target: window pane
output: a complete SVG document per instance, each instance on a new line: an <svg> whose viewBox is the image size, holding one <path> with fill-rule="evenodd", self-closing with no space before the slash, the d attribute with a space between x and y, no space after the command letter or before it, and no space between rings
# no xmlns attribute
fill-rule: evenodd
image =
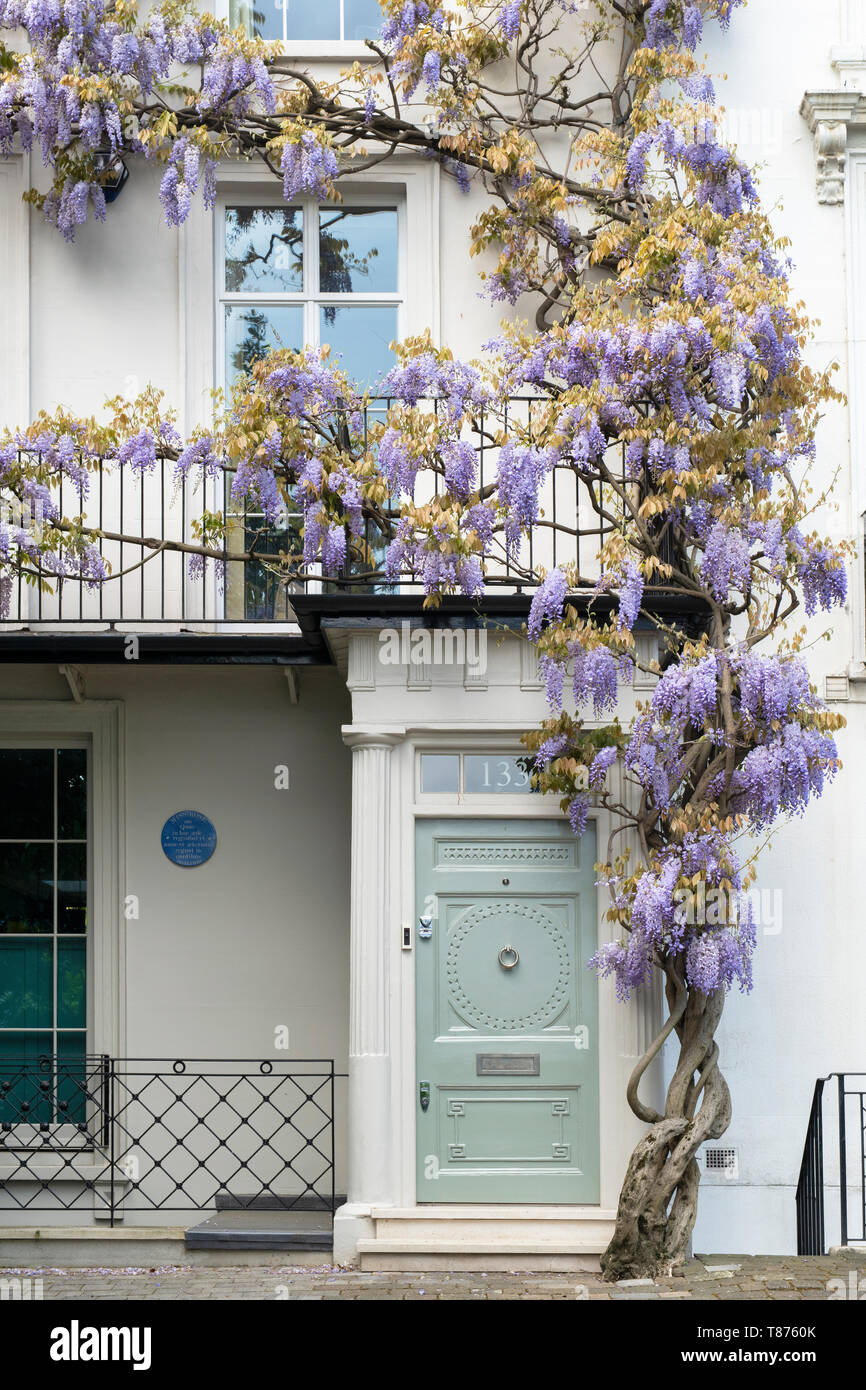
<svg viewBox="0 0 866 1390"><path fill-rule="evenodd" d="M229 292L252 291L297 292L303 288L303 213L297 208L226 207L225 212L225 290Z"/></svg>
<svg viewBox="0 0 866 1390"><path fill-rule="evenodd" d="M241 25L253 36L268 39L282 39L285 34L289 41L301 39L339 39L339 0L256 0L250 4L239 4L237 0L231 0L230 13L232 26ZM284 31L284 5L286 13L286 23Z"/></svg>
<svg viewBox="0 0 866 1390"><path fill-rule="evenodd" d="M377 0L344 0L344 38L348 40L359 40L369 37L375 37L381 29L383 16Z"/></svg>
<svg viewBox="0 0 866 1390"><path fill-rule="evenodd" d="M355 383L362 389L374 387L394 363L394 355L388 344L397 337L397 306L339 306L327 305L321 307L321 343L330 345L333 356L340 358L338 364L346 373L350 381Z"/></svg>
<svg viewBox="0 0 866 1390"><path fill-rule="evenodd" d="M325 293L398 291L397 209L355 209L321 208L319 219L320 291Z"/></svg>
<svg viewBox="0 0 866 1390"><path fill-rule="evenodd" d="M244 564L244 617L249 620L288 620L288 592L275 573L263 563L255 560ZM292 519L291 527L267 527L263 535L260 528L266 527L265 517L250 516L246 520L245 543L247 551L255 543L257 554L278 556L281 552L295 554L302 550L303 544L299 529L300 519Z"/></svg>
<svg viewBox="0 0 866 1390"><path fill-rule="evenodd" d="M249 371L253 362L276 348L300 349L303 345L303 311L300 305L267 306L263 307L227 305L225 328L226 350L225 375L226 386L230 387L238 376Z"/></svg>
<svg viewBox="0 0 866 1390"><path fill-rule="evenodd" d="M102 1098L101 1079L93 1063L88 1074L85 1060L86 1048L85 1033L58 1033L57 1042L57 1069L55 1078L57 1106L54 1118L59 1123L83 1124L87 1117L87 1096ZM95 1113L91 1107L91 1117Z"/></svg>
<svg viewBox="0 0 866 1390"><path fill-rule="evenodd" d="M281 0L272 0L281 18L283 2L286 9L286 37L289 42L311 39L340 39L340 23L339 0Z"/></svg>
<svg viewBox="0 0 866 1390"><path fill-rule="evenodd" d="M421 758L421 792L426 793L457 793L459 789L459 755L445 755L423 754Z"/></svg>
<svg viewBox="0 0 866 1390"><path fill-rule="evenodd" d="M466 793L527 794L533 791L529 774L521 765L522 760L511 756L495 755L467 755L464 759L464 789Z"/></svg>
<svg viewBox="0 0 866 1390"><path fill-rule="evenodd" d="M0 1028L51 1028L53 1023L53 947L52 942L0 936Z"/></svg>
<svg viewBox="0 0 866 1390"><path fill-rule="evenodd" d="M58 754L58 838L63 839L85 839L87 834L87 812L86 789L87 754L85 749L59 749Z"/></svg>
<svg viewBox="0 0 866 1390"><path fill-rule="evenodd" d="M86 941L84 937L61 938L58 942L58 959L57 982L58 995L57 1012L57 1028L84 1028L86 1024Z"/></svg>
<svg viewBox="0 0 866 1390"><path fill-rule="evenodd" d="M53 749L0 749L0 783L3 793L0 803L0 839L50 839L54 833L53 802Z"/></svg>
<svg viewBox="0 0 866 1390"><path fill-rule="evenodd" d="M10 934L51 932L53 928L53 844L10 844L0 844L0 932Z"/></svg>
<svg viewBox="0 0 866 1390"><path fill-rule="evenodd" d="M86 931L86 908L87 904L86 883L86 844L58 844L57 923L57 933L82 933Z"/></svg>
<svg viewBox="0 0 866 1390"><path fill-rule="evenodd" d="M30 1124L49 1123L54 1115L50 1095L41 1090L40 1080L53 1084L54 1074L50 1061L40 1061L51 1057L53 1036L49 1033L7 1033L0 1033L0 1100L0 1124Z"/></svg>

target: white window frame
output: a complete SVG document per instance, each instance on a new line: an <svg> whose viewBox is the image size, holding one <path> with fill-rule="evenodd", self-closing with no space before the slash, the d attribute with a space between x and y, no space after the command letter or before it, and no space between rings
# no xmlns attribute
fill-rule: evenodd
<svg viewBox="0 0 866 1390"><path fill-rule="evenodd" d="M224 367L223 324L219 297L221 262L218 254L222 230L221 209L227 204L283 205L279 186L253 163L232 161L217 166L217 206L210 212L199 198L194 199L190 215L179 230L178 269L179 378L184 387L179 412L179 427L187 438L196 427L213 424L213 390L222 383ZM390 157L385 166L360 171L339 181L341 202L372 206L375 200L398 208L398 290L400 297L398 337L418 336L430 329L436 342L441 341L440 167L437 162L409 154ZM219 509L223 506L218 480L210 480L207 506ZM214 624L201 624L210 632Z"/></svg>
<svg viewBox="0 0 866 1390"><path fill-rule="evenodd" d="M384 194L383 203L397 199L403 204L403 232L399 249L402 310L398 324L399 336L419 335L430 328L437 343L441 337L440 262L440 170L437 162L408 155L391 157L386 166L363 171L340 180L340 198L370 205L377 194ZM187 435L197 426L211 424L211 393L221 380L223 368L216 351L219 344L216 255L219 213L205 208L200 198L195 198L188 218L179 231L179 376L185 387L180 407L180 426ZM279 187L253 164L231 161L217 167L218 204L241 201L247 196L252 203L280 202Z"/></svg>
<svg viewBox="0 0 866 1390"><path fill-rule="evenodd" d="M312 39L290 40L286 37L281 46L282 53L289 57L299 58L304 57L326 61L330 59L342 62L355 61L377 62L378 58L366 45L362 40L350 39ZM230 23L230 0L217 0L215 7L215 16ZM344 0L340 0L340 26L342 31L344 23ZM284 34L286 31L286 12L284 8Z"/></svg>
<svg viewBox="0 0 866 1390"><path fill-rule="evenodd" d="M381 192L352 188L345 190L339 204L319 202L310 198L299 199L287 204L269 189L264 197L252 191L237 195L226 192L218 197L214 219L214 249L216 320L216 385L229 392L232 383L225 379L225 306L230 304L267 306L298 305L303 307L303 346L320 347L320 309L327 306L346 307L353 305L397 306L396 338L405 337L404 316L406 273L406 218L405 199ZM397 208L397 290L391 291L322 292L319 283L318 229L320 208ZM303 287L297 291L245 291L229 292L225 290L225 209L231 205L263 208L299 208L303 216Z"/></svg>

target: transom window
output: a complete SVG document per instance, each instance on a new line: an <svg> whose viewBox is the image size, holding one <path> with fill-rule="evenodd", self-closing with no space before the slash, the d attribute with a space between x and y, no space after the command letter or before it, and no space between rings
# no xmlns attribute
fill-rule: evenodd
<svg viewBox="0 0 866 1390"><path fill-rule="evenodd" d="M495 752L482 754L424 753L420 757L420 790L422 794L455 795L523 795L535 792L531 780L531 762L527 754L517 755Z"/></svg>
<svg viewBox="0 0 866 1390"><path fill-rule="evenodd" d="M76 1099L82 1092L72 1078L84 1069L87 1033L87 751L86 747L0 748L0 782L4 792L0 806L0 1078L7 1083L0 1099L0 1122L42 1125L58 1121L79 1122ZM47 1087L40 1089L32 1079L41 1062ZM53 1079L53 1058L61 1065L66 1079ZM22 1065L28 1068L29 1080L20 1079Z"/></svg>
<svg viewBox="0 0 866 1390"><path fill-rule="evenodd" d="M229 13L232 26L241 26L253 37L286 42L307 41L362 41L376 36L381 29L383 17L377 0L259 0L255 3L241 3L237 0L230 0Z"/></svg>

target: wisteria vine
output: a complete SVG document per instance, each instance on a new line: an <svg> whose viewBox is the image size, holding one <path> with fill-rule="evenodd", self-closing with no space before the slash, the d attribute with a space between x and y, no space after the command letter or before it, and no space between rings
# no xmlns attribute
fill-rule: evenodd
<svg viewBox="0 0 866 1390"><path fill-rule="evenodd" d="M301 514L301 547L279 561L286 582L316 568L395 582L411 573L433 604L454 591L482 599L494 561L535 589L527 630L538 651L552 714L525 739L540 790L556 794L578 835L595 809L609 811L614 828L604 869L615 936L593 962L624 998L662 971L676 1029L735 984L750 989L756 933L746 890L755 877L752 838L805 809L837 772L839 717L826 709L809 680L802 629L787 629L799 607L811 618L846 601L845 553L810 528L826 496L809 492L819 414L836 389L803 358L811 324L790 299L787 252L762 212L754 175L720 136L712 83L695 56L707 16L727 25L740 2L511 0L450 11L419 0L385 0L375 66L354 68L332 87L294 70L274 49L176 3L158 5L140 26L126 0L0 0L0 25L27 31L29 51L8 58L0 78L0 145L35 144L52 173L52 189L38 200L65 236L104 211L99 154L162 161L161 198L169 225L183 222L198 191L212 204L219 161L254 157L282 184L284 197L337 198L340 178L403 149L435 159L480 201L471 236L490 299L536 312L508 322L480 361L460 362L427 336L405 342L379 391L392 402L384 416L370 417L367 400L326 353L279 351L254 363L223 418L184 441L157 394L114 404L108 424L46 414L0 449L0 488L21 507L40 508L41 530L5 524L0 532L4 574L36 568L105 582L91 527L58 514L51 485L70 478L83 498L96 460L146 472L167 458L187 483L231 473L233 502L276 523L289 506ZM542 568L526 547L550 534L545 498L563 473L573 477L602 543L589 573L575 561ZM692 1124L695 1101L715 1066L711 1031L683 1093L683 1126L666 1140L672 1194L689 1182L696 1145L724 1121L721 1099L701 1130ZM700 882L734 904L720 919L690 920L683 899ZM628 705L636 665L657 681L624 728L614 716ZM203 558L225 559L225 520L215 515L200 538ZM569 149L559 168L542 153L554 116ZM606 91L583 97L588 63L608 64ZM506 72L518 74L507 119L499 94ZM658 660L642 659L636 634L657 638ZM677 597L693 617L688 624L658 597ZM480 445L497 466L481 478ZM533 400L524 417L510 407L516 396ZM662 1123L631 1097L641 1118ZM196 66L197 84L176 74Z"/></svg>

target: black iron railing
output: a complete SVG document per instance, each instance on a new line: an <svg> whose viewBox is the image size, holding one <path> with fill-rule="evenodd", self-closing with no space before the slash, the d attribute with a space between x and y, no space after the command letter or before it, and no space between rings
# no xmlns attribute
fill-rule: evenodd
<svg viewBox="0 0 866 1390"><path fill-rule="evenodd" d="M335 1209L335 1087L339 1077L332 1060L284 1060L118 1059L96 1055L68 1060L46 1055L37 1059L0 1061L0 1210L55 1211L88 1208L97 1217L115 1223L125 1212L151 1211L194 1213L219 1206Z"/></svg>
<svg viewBox="0 0 866 1390"><path fill-rule="evenodd" d="M797 1250L800 1255L825 1254L823 1122L823 1097L824 1079L819 1079L816 1083L811 1106L796 1195L797 1227Z"/></svg>
<svg viewBox="0 0 866 1390"><path fill-rule="evenodd" d="M100 625L284 623L293 621L292 596L298 593L418 592L424 577L409 570L392 583L380 574L387 536L369 523L365 536L372 561L347 565L339 574L286 579L278 556L299 551L301 517L290 509L274 522L231 501L230 476L198 480L176 476L176 465L169 460L143 472L101 461L89 472L86 496L61 479L51 493L62 519L76 520L102 533L96 543L110 577L92 586L72 577L60 579L46 568L27 579L20 575L0 580L6 624L31 628L46 624L93 624ZM582 575L594 578L597 552L622 512L626 489L636 493L640 485L626 476L622 449L615 447L606 461L616 486L583 480L568 460L553 469L542 486L540 524L515 554L495 539L487 560L486 584L492 592L532 589L535 567L574 563ZM465 434L477 450L479 486L483 488L496 477L502 428L530 440L545 400L519 396L493 419L480 410ZM222 512L227 523L221 561L202 564L198 557L175 547L195 544L197 529L213 512ZM388 398L372 399L364 415L365 434L393 403ZM427 477L431 497L441 489L439 478L421 475L414 500L425 501L423 476ZM416 409L437 413L442 402L420 399ZM253 559L230 559L252 553ZM147 547L135 542L148 537Z"/></svg>
<svg viewBox="0 0 866 1390"><path fill-rule="evenodd" d="M866 1242L866 1073L835 1073L816 1081L809 1118L796 1195L797 1229L797 1247L799 1255L821 1255L826 1253L825 1208L828 1156L839 1188L839 1245ZM829 1092L836 1107L836 1126L825 1127L826 1084L834 1079L837 1085Z"/></svg>

